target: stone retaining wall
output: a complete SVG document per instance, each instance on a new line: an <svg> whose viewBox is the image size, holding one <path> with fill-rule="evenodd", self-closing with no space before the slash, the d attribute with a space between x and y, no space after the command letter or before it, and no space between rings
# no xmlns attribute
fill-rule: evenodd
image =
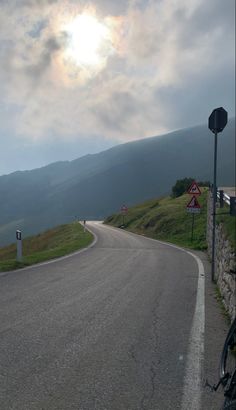
<svg viewBox="0 0 236 410"><path fill-rule="evenodd" d="M236 267L236 255L230 243L225 234L222 223L216 225L215 248L215 279L221 293L223 303L232 320L236 315L236 274L231 273L230 270L235 271ZM207 232L208 254L211 259L212 241L212 194L213 193L209 192L208 199L208 209Z"/></svg>

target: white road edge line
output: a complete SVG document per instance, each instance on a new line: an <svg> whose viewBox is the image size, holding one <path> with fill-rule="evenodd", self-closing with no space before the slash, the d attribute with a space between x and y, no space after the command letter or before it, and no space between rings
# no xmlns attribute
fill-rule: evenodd
<svg viewBox="0 0 236 410"><path fill-rule="evenodd" d="M179 250L185 252L194 258L198 266L198 281L195 310L190 335L187 358L185 370L184 382L181 406L181 410L201 410L201 388L202 374L204 355L204 343L205 321L205 275L204 266L200 258L191 252L176 245L146 237L147 236L141 236L153 241L158 242L164 245L166 245ZM128 232L133 235L138 235L130 232Z"/></svg>
<svg viewBox="0 0 236 410"><path fill-rule="evenodd" d="M198 279L198 286L197 291L195 311L193 319L189 343L189 347L185 372L183 393L181 410L201 410L201 399L202 371L204 356L204 342L205 320L205 275L203 263L199 258L192 253L187 251L190 255L194 257L198 265L199 274Z"/></svg>

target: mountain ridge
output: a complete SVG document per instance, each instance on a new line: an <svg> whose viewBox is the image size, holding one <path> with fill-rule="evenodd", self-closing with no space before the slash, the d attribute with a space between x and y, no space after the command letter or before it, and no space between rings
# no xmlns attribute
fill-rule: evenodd
<svg viewBox="0 0 236 410"><path fill-rule="evenodd" d="M122 143L114 146L105 150L103 150L94 154L90 154L90 153L87 154L72 160L61 160L50 163L33 169L17 170L7 174L0 175L0 179L2 177L7 177L11 175L23 173L34 172L40 171L43 169L54 167L60 164L72 164L78 161L79 160L87 159L89 157L93 157L104 153L105 152L107 153L116 149L119 147L127 146L128 145L138 143L144 143L157 138L166 138L171 135L179 134L181 132L186 132L184 131L191 132L191 130L193 130L197 129L199 127L207 127L199 123L199 125L188 127L181 129L176 130L167 132L167 133L135 140ZM232 122L230 121L235 122L235 117L230 117L228 121L229 123Z"/></svg>
<svg viewBox="0 0 236 410"><path fill-rule="evenodd" d="M123 203L130 206L136 203L169 193L176 180L185 177L193 177L199 180L212 180L214 136L205 126L198 126L172 132L158 136L121 144L99 153L86 155L71 161L59 161L34 170L18 171L0 177L0 197L5 199L0 204L0 245L14 241L14 229L22 229L25 234L29 235L65 222L70 218L89 219L101 219L118 210ZM219 135L218 150L218 181L221 186L234 185L235 119L230 119L223 133Z"/></svg>

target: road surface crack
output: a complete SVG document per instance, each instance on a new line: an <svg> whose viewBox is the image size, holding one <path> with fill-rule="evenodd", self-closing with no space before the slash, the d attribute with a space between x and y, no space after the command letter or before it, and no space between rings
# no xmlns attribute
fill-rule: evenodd
<svg viewBox="0 0 236 410"><path fill-rule="evenodd" d="M148 374L149 372L149 381L150 389L149 393L144 393L144 394L140 402L140 410L149 410L150 408L150 402L153 400L155 392L155 382L157 374L158 369L158 365L160 361L159 359L158 361L158 355L159 337L158 324L160 320L159 316L157 312L158 312L159 303L158 302L154 304L156 305L152 311L152 333L153 337L152 338L153 342L152 345L153 347L152 351L154 356L155 356L156 360L152 360L150 364Z"/></svg>

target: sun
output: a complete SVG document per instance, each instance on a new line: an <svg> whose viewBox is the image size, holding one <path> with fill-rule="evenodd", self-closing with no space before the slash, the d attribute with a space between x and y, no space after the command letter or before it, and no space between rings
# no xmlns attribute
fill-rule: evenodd
<svg viewBox="0 0 236 410"><path fill-rule="evenodd" d="M71 60L75 65L83 67L96 67L103 65L105 60L112 51L111 33L108 27L97 19L94 15L84 14L77 15L67 26L65 31L67 36L66 58Z"/></svg>

